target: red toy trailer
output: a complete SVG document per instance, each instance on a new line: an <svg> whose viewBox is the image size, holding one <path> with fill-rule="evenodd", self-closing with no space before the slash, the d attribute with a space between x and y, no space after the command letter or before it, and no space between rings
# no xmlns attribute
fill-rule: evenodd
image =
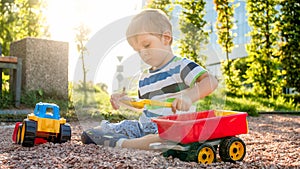
<svg viewBox="0 0 300 169"><path fill-rule="evenodd" d="M171 156L176 157L184 161L194 161L205 164L215 162L216 160L216 150L219 149L219 154L222 161L228 161L232 162L237 161L242 161L246 153L246 146L242 139L236 137L236 135L248 133L248 126L246 118L248 114L243 112L227 111L208 110L194 113L178 114L160 117L151 120L156 123L158 127L159 136L163 139L169 140L165 143L156 143L149 145L154 149L164 150L163 155L166 157Z"/></svg>

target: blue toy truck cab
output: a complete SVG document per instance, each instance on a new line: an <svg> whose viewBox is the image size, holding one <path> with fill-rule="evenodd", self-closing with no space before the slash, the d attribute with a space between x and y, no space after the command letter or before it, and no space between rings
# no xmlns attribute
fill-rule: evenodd
<svg viewBox="0 0 300 169"><path fill-rule="evenodd" d="M44 103L40 102L41 103L37 103L34 110L34 115L36 115L38 117L42 118L46 118L58 120L60 119L60 113L59 106L58 106L55 104L48 103Z"/></svg>

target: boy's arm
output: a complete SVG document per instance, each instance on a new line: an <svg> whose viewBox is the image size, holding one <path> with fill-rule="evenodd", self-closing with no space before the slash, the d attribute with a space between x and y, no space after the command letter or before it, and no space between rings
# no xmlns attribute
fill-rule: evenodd
<svg viewBox="0 0 300 169"><path fill-rule="evenodd" d="M181 96L175 99L172 104L172 111L175 112L177 111L175 110L187 111L192 105L192 104L200 99L201 99L208 95L214 91L218 85L218 80L213 76L206 72L197 79L195 85L191 88L188 89L183 92Z"/></svg>

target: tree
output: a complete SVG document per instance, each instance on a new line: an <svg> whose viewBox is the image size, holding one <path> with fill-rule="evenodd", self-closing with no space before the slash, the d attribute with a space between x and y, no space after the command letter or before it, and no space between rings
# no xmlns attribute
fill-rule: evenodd
<svg viewBox="0 0 300 169"><path fill-rule="evenodd" d="M2 49L3 55L9 55L10 43L17 40L30 36L31 37L49 37L48 27L46 24L45 16L43 16L43 10L46 6L45 1L39 0L0 0L0 31L1 33L0 42L2 45Z"/></svg>
<svg viewBox="0 0 300 169"><path fill-rule="evenodd" d="M234 11L233 0L214 0L215 6L215 8L218 14L216 25L216 27L218 31L218 42L221 46L224 51L225 51L226 55L226 59L229 60L229 53L231 53L234 46L233 40L234 36L232 32L232 31L234 24Z"/></svg>
<svg viewBox="0 0 300 169"><path fill-rule="evenodd" d="M76 28L75 28L77 32L76 34L76 38L75 40L77 44L77 49L80 54L80 58L82 62L83 79L83 83L84 99L83 98L84 104L87 104L87 80L86 82L87 71L88 71L86 67L85 66L84 57L87 53L88 52L86 46L85 48L85 43L88 42L89 38L88 37L90 33L91 32L89 28L82 23Z"/></svg>
<svg viewBox="0 0 300 169"><path fill-rule="evenodd" d="M246 60L245 56L244 58L239 58L232 60L230 60L231 63L229 69L230 67L230 78L232 81L232 83L226 86L226 90L230 93L239 95L241 94L245 94L245 86L243 86L243 82L244 83L246 79L244 77L247 70L249 68L246 61ZM228 68L227 67L227 60L222 63L223 64L222 69ZM228 82L228 74L225 74L225 81ZM221 71L225 72L227 71L223 70ZM247 86L251 86L251 83L250 85Z"/></svg>
<svg viewBox="0 0 300 169"><path fill-rule="evenodd" d="M180 29L183 36L180 38L178 43L181 56L188 58L202 65L204 65L206 58L204 55L200 55L201 45L208 43L208 33L203 30L203 28L206 22L203 18L205 14L204 7L205 3L203 0L197 1L188 0L180 1L174 3L169 0L153 0L148 3L147 7L159 9L163 10L169 17L171 20L172 16L171 13L173 10L174 5L180 5L182 10L180 16Z"/></svg>
<svg viewBox="0 0 300 169"><path fill-rule="evenodd" d="M247 61L249 65L249 69L246 71L246 75L247 79L246 83L253 85L253 89L255 94L259 94L265 96L272 96L278 94L280 94L282 85L280 78L280 64L275 54L277 53L277 47L278 34L274 30L274 25L278 19L278 12L275 8L277 4L274 0L247 0L248 22L252 29L250 33L251 39L250 43L246 47L249 57L248 55Z"/></svg>
<svg viewBox="0 0 300 169"><path fill-rule="evenodd" d="M233 91L240 87L239 83L235 81L233 81L233 73L235 72L232 72L230 67L231 67L232 60L230 58L229 60L229 55L232 51L234 47L234 43L233 42L234 36L232 32L232 30L234 26L234 10L235 6L232 4L234 0L214 0L216 10L218 15L216 25L218 37L218 42L221 46L226 55L226 60L227 61L222 64L223 70L223 72L225 76L225 81L227 85L227 89L230 91Z"/></svg>
<svg viewBox="0 0 300 169"><path fill-rule="evenodd" d="M205 27L206 22L203 17L204 17L205 13L204 6L205 8L205 2L202 0L196 1L186 0L185 0L177 2L182 6L182 12L180 16L180 29L183 35L184 36L180 38L179 42L180 46L179 45L180 53L181 55L192 60L201 65L204 66L206 60L206 56L200 54L200 52L203 47L203 45L208 43L208 32L205 32L203 28Z"/></svg>
<svg viewBox="0 0 300 169"><path fill-rule="evenodd" d="M152 0L154 1L150 1L146 6L148 8L159 9L165 12L169 17L171 20L171 13L173 9L173 5L172 5L173 3L169 0Z"/></svg>
<svg viewBox="0 0 300 169"><path fill-rule="evenodd" d="M280 45L280 61L281 61L287 87L294 87L299 93L300 91L300 52L299 54L300 48L300 41L299 43L300 35L300 25L299 21L300 15L300 5L298 0L280 0L281 9L280 20L277 26L279 30L281 37L281 41L279 41Z"/></svg>

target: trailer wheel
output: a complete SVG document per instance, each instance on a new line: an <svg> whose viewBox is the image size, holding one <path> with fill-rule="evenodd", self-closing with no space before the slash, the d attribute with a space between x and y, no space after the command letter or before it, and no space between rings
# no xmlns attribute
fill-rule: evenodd
<svg viewBox="0 0 300 169"><path fill-rule="evenodd" d="M31 121L27 119L25 119L22 124L21 135L21 142L22 146L26 147L30 147L34 146L35 136L36 138L36 133L37 123L35 121Z"/></svg>
<svg viewBox="0 0 300 169"><path fill-rule="evenodd" d="M205 144L203 144L199 147L197 151L197 155L198 163L205 164L210 164L214 162L215 162L216 158L216 153L214 147L212 145L204 143Z"/></svg>
<svg viewBox="0 0 300 169"><path fill-rule="evenodd" d="M162 152L163 157L169 158L168 157L172 156L172 158L179 158L178 155L177 151L175 150L170 149Z"/></svg>
<svg viewBox="0 0 300 169"><path fill-rule="evenodd" d="M17 144L21 144L21 137L22 129L22 125L21 123L18 127L17 131L16 142Z"/></svg>
<svg viewBox="0 0 300 169"><path fill-rule="evenodd" d="M59 143L63 143L68 141L71 140L71 128L69 124L61 124L60 127L60 133L58 135L57 142Z"/></svg>
<svg viewBox="0 0 300 169"><path fill-rule="evenodd" d="M229 162L241 161L244 159L246 152L246 146L244 142L240 138L236 137L233 137L224 139L220 144L219 153L219 154L222 161Z"/></svg>

